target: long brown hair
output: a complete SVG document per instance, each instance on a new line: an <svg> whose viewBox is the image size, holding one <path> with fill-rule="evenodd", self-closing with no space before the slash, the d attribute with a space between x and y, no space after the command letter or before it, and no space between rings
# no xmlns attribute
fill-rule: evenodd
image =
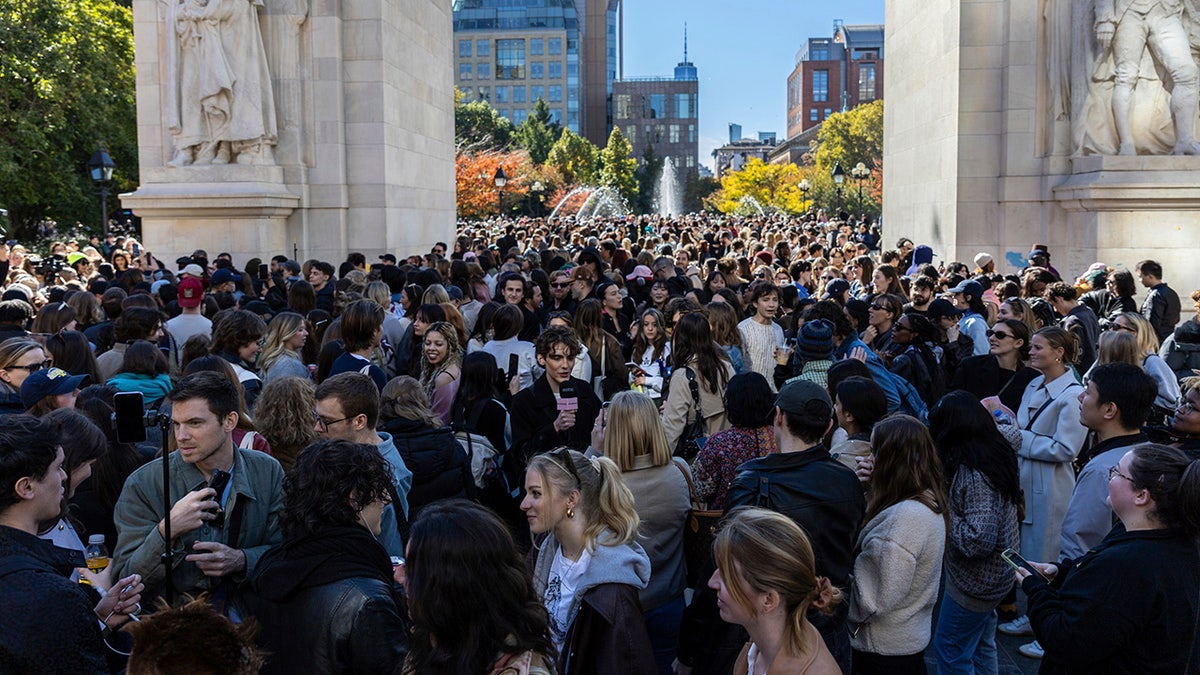
<svg viewBox="0 0 1200 675"><path fill-rule="evenodd" d="M941 463L928 428L912 416L896 414L879 421L872 432L871 446L874 450L875 462L869 498L864 522L869 521L887 508L910 499L920 502L949 521L949 515L944 488Z"/></svg>

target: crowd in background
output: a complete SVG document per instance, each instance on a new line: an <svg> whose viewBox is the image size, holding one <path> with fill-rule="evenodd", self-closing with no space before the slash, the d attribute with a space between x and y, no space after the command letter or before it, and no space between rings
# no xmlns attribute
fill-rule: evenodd
<svg viewBox="0 0 1200 675"><path fill-rule="evenodd" d="M928 659L943 673L997 673L996 631L1031 638L1021 649L1048 673L1179 673L1199 665L1200 567L1200 314L1186 317L1158 262L1058 271L1046 246L1032 245L1024 270L1000 273L992 251L958 263L904 237L888 249L877 224L816 213L803 217L634 216L583 221L530 219L459 223L456 239L421 254L300 261L281 254L242 261L201 250L167 263L128 237L54 242L39 256L14 241L0 247L0 593L9 612L0 621L0 672L11 672L639 673L925 673Z"/></svg>

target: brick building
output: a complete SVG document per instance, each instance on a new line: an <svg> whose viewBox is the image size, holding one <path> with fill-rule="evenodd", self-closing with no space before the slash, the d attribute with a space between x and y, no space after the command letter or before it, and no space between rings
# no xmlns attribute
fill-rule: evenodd
<svg viewBox="0 0 1200 675"><path fill-rule="evenodd" d="M833 113L853 108L881 97L883 92L884 26L880 24L870 25L845 25L837 20L832 37L809 38L797 56L795 68L788 78L788 98L787 135L790 139L817 125Z"/></svg>

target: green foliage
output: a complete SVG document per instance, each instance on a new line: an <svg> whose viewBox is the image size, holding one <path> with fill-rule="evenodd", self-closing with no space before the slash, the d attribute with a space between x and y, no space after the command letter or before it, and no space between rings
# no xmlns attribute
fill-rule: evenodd
<svg viewBox="0 0 1200 675"><path fill-rule="evenodd" d="M455 102L455 123L456 145L470 151L506 150L512 145L516 129L512 122L498 113L487 101L481 100L463 104L461 93L456 91Z"/></svg>
<svg viewBox="0 0 1200 675"><path fill-rule="evenodd" d="M878 100L871 103L858 106L851 110L833 114L824 121L812 146L811 154L817 169L828 173L838 161L847 172L859 162L863 162L870 169L881 167L883 135L883 100Z"/></svg>
<svg viewBox="0 0 1200 675"><path fill-rule="evenodd" d="M535 104L532 112L515 131L515 139L518 146L529 152L532 161L539 165L545 163L557 137L561 132L561 125L552 122L550 111L544 98L539 97Z"/></svg>
<svg viewBox="0 0 1200 675"><path fill-rule="evenodd" d="M757 158L752 158L739 171L726 173L721 180L722 189L710 199L721 213L743 212L751 198L766 210L772 209L795 214L803 211L803 198L798 186L802 176L800 169L792 164L768 164Z"/></svg>
<svg viewBox="0 0 1200 675"><path fill-rule="evenodd" d="M628 204L634 204L638 194L638 182L634 175L637 168L637 161L632 158L632 146L624 137L619 127L614 126L605 149L601 151L599 156L600 170L600 183L605 186L611 187L618 191Z"/></svg>
<svg viewBox="0 0 1200 675"><path fill-rule="evenodd" d="M37 221L51 218L70 228L77 220L99 231L100 219L97 191L86 172L86 162L101 143L116 162L114 194L137 186L137 156L134 57L131 12L127 3L110 0L0 0L0 206L9 209L13 238L32 240ZM110 199L109 208L116 208L116 199Z"/></svg>
<svg viewBox="0 0 1200 675"><path fill-rule="evenodd" d="M556 169L563 177L566 184L588 184L594 181L597 173L598 149L585 138L574 133L568 128L564 128L561 135L552 147L546 162Z"/></svg>
<svg viewBox="0 0 1200 675"><path fill-rule="evenodd" d="M683 204L684 212L693 213L702 211L706 200L721 187L720 182L714 177L700 177L696 168L688 171L684 186Z"/></svg>

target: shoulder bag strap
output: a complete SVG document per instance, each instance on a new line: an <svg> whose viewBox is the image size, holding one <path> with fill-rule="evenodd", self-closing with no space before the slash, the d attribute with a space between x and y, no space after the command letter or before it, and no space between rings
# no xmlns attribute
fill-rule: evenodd
<svg viewBox="0 0 1200 675"><path fill-rule="evenodd" d="M699 504L693 481L689 471L685 468L681 462L674 461L677 458L672 458L672 463L683 475L688 486L690 501L694 510L699 510Z"/></svg>
<svg viewBox="0 0 1200 675"><path fill-rule="evenodd" d="M1025 428L1025 430L1031 430L1034 424L1040 416L1051 404L1058 399L1051 397L1037 410ZM1064 391L1064 393L1074 387L1081 386L1078 382L1074 382L1067 387Z"/></svg>
<svg viewBox="0 0 1200 675"><path fill-rule="evenodd" d="M703 419L699 389L697 380L691 367L685 367L685 374L688 380L690 390L696 409L698 421Z"/></svg>
<svg viewBox="0 0 1200 675"><path fill-rule="evenodd" d="M606 360L607 336L603 336L601 340L602 344L601 357L601 376L602 378L606 377Z"/></svg>

